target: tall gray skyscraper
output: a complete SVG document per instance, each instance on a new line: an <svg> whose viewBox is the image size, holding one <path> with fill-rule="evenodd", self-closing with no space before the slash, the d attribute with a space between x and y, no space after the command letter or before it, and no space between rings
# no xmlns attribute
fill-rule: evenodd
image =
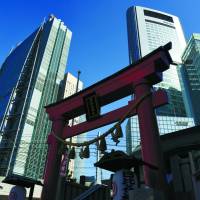
<svg viewBox="0 0 200 200"><path fill-rule="evenodd" d="M200 124L200 109L199 105L200 93L200 34L194 33L191 37L184 52L182 56L183 64L181 68L182 75L183 79L183 88L185 92L184 100L186 101L187 107L188 115L194 117L195 124ZM188 100L190 101L188 103L187 99Z"/></svg>
<svg viewBox="0 0 200 200"><path fill-rule="evenodd" d="M172 50L169 50L173 60L177 63L181 63L181 55L186 45L185 39L179 19L175 16L170 14L143 7L136 6L134 7L130 7L127 12L128 43L129 51L129 59L131 64L141 58L160 46L165 44L172 41ZM162 88L166 90L168 94L169 100L169 104L162 107L156 110L157 117L160 134L163 134L171 132L193 126L193 119L187 117L181 88L181 82L179 78L180 71L179 70L179 66L171 65L169 69L163 73L163 81L160 83L154 86L155 90ZM127 151L130 153L134 147L140 143L139 131L137 117L133 117L129 119L126 127L127 137Z"/></svg>
<svg viewBox="0 0 200 200"><path fill-rule="evenodd" d="M1 68L0 73L0 96L2 97L0 103L0 108L1 125L0 129L1 133L0 144L0 174L4 176L7 172L7 176L16 174L36 179L42 178L46 158L47 148L47 136L51 129L51 124L43 107L56 101L61 80L63 79L66 66L71 37L71 31L66 27L62 21L51 15L48 20L43 23L26 39L14 49L6 59Z"/></svg>

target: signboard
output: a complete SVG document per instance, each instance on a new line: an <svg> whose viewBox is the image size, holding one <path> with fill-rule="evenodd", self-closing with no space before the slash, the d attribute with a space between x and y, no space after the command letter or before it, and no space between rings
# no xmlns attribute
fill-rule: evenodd
<svg viewBox="0 0 200 200"><path fill-rule="evenodd" d="M60 171L60 176L65 177L66 175L67 166L68 158L68 151L66 150L64 154L63 158L61 162Z"/></svg>
<svg viewBox="0 0 200 200"><path fill-rule="evenodd" d="M84 97L84 101L86 116L87 121L93 120L99 118L100 116L100 108L99 99L96 93L94 92Z"/></svg>
<svg viewBox="0 0 200 200"><path fill-rule="evenodd" d="M134 177L134 173L132 171L128 170L118 170L112 177L112 194L113 200L129 200L129 191L132 190L133 190L135 183Z"/></svg>

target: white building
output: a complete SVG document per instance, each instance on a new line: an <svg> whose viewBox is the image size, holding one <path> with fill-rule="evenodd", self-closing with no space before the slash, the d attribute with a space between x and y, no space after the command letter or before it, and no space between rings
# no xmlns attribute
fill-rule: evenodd
<svg viewBox="0 0 200 200"><path fill-rule="evenodd" d="M172 41L172 48L170 51L173 61L177 63L181 63L181 56L186 46L186 43L182 28L179 19L175 16L170 14L155 10L142 7L136 6L134 7L130 7L127 12L128 43L129 51L129 56L130 64L134 62L143 57L160 46ZM154 86L154 89L162 88L166 90L168 94L169 100L169 104L157 109L156 110L160 134L169 133L178 130L182 129L187 128L194 125L193 118L189 118L186 113L185 105L183 100L183 96L181 86L182 82L179 70L179 66L175 65L170 65L170 69L169 69L163 73L163 81ZM134 117L128 121L126 129L127 131L127 151L130 153L133 149L136 146L140 143L140 139L139 130L136 131L137 123L137 117Z"/></svg>
<svg viewBox="0 0 200 200"><path fill-rule="evenodd" d="M64 98L68 97L83 89L83 82L79 80L74 76L70 73L69 72L65 75L64 82L65 85L64 90ZM70 161L69 165L69 169L72 173L73 177L77 179L75 180L79 180L80 176L80 175L84 175L84 166L85 160L79 158L79 151L80 150L76 149L76 157L75 159ZM86 140L87 139L87 135L85 134L81 134L81 135L73 137L72 140L72 142L82 142ZM69 122L70 127L72 124L73 123L73 125L77 124L83 121L84 120L84 116L79 116L81 117L77 117L72 121L71 119ZM77 82L78 84L78 89L77 86Z"/></svg>

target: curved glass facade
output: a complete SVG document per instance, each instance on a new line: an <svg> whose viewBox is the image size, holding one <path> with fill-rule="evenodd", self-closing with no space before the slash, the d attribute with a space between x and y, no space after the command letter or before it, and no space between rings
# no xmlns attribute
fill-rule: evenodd
<svg viewBox="0 0 200 200"><path fill-rule="evenodd" d="M20 49L22 44L27 48L27 52L22 50L25 55L25 63L17 63L21 67L20 76L16 74L18 81L14 85L15 90L10 100L9 110L11 111L5 114L9 117L4 117L2 129L2 137L0 153L0 164L2 176L7 170L7 175L14 174L22 175L36 180L42 178L45 164L47 149L47 136L51 129L51 124L45 111L44 106L54 102L57 100L59 86L64 77L64 72L66 67L67 59L71 38L71 31L64 25L62 21L52 16L40 26L36 34L31 34L32 42L31 46L27 40L26 40L13 51L16 57L20 56ZM11 63L7 66L12 72L12 63L14 63L13 57L9 55L7 59ZM15 116L16 120L13 123L12 116ZM6 152L7 157L1 153L2 151Z"/></svg>
<svg viewBox="0 0 200 200"><path fill-rule="evenodd" d="M26 59L29 51L32 45L38 31L37 29L34 33L33 33L26 39L14 49L11 51L9 55L5 60L0 69L0 118L0 124L4 115L8 102L14 87L15 87L22 71Z"/></svg>

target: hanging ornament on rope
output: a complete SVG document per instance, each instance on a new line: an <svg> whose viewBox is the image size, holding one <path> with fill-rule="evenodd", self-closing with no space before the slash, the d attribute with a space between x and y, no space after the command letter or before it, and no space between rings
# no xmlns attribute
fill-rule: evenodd
<svg viewBox="0 0 200 200"><path fill-rule="evenodd" d="M82 147L79 154L79 156L82 160L84 158L83 155L83 147Z"/></svg>
<svg viewBox="0 0 200 200"><path fill-rule="evenodd" d="M88 147L87 145L83 151L83 157L85 158L89 158L90 157L90 153L89 146Z"/></svg>
<svg viewBox="0 0 200 200"><path fill-rule="evenodd" d="M122 138L123 136L123 134L122 129L120 124L117 124L116 127L116 131L115 134L119 137L117 138Z"/></svg>
<svg viewBox="0 0 200 200"><path fill-rule="evenodd" d="M120 141L118 140L118 136L117 138L113 130L112 132L111 132L111 137L113 138L111 138L116 144L117 145Z"/></svg>
<svg viewBox="0 0 200 200"><path fill-rule="evenodd" d="M100 152L103 153L107 150L107 146L106 142L105 137L103 137L100 139L99 148L98 150L102 151Z"/></svg>
<svg viewBox="0 0 200 200"><path fill-rule="evenodd" d="M72 147L69 154L69 159L75 159L75 155L76 155L75 151L75 147Z"/></svg>
<svg viewBox="0 0 200 200"><path fill-rule="evenodd" d="M116 144L116 145L120 142L119 139L119 138L123 137L123 134L122 129L120 124L118 124L120 123L116 124L115 128L116 126L115 132L112 131L111 133L112 139Z"/></svg>

